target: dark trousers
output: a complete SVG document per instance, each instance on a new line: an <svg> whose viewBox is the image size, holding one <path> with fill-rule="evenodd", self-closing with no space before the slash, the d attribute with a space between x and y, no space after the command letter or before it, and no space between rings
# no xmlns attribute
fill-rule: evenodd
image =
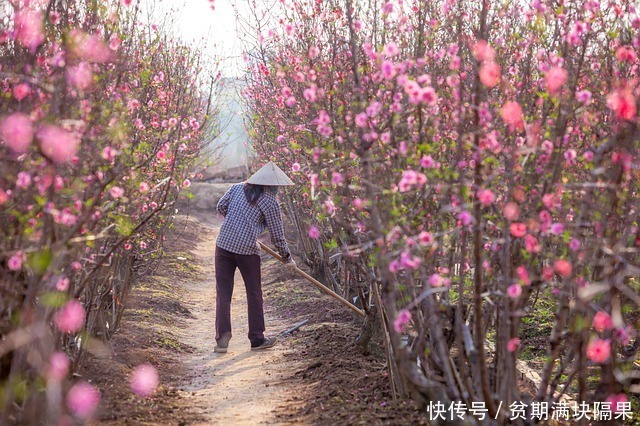
<svg viewBox="0 0 640 426"><path fill-rule="evenodd" d="M262 344L264 337L265 325L263 309L263 298L261 284L260 255L241 255L216 247L215 258L216 292L216 341L226 345L231 337L231 303L234 285L235 268L239 269L245 284L247 297L249 330L248 337L253 347Z"/></svg>

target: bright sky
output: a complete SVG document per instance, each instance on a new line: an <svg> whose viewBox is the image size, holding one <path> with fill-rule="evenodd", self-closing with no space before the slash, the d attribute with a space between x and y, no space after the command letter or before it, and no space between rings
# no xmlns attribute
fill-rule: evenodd
<svg viewBox="0 0 640 426"><path fill-rule="evenodd" d="M208 48L203 52L206 56L219 62L223 77L234 77L242 75L244 64L242 60L242 46L236 32L236 24L234 4L241 8L247 8L247 0L214 0L215 10L212 10L209 0L140 0L142 8L151 7L154 11L153 15L157 21L152 23L161 23L166 12L171 9L175 9L173 27L177 34L187 43L193 43L197 46L202 46L204 39ZM222 165L228 167L244 163L247 149L244 143L247 139L242 120L242 114L236 86L229 86L229 90L223 91L220 100L222 133L212 142L213 146L226 145L221 155Z"/></svg>
<svg viewBox="0 0 640 426"><path fill-rule="evenodd" d="M241 8L246 2L242 0L214 0L215 10L211 10L211 3L207 0L140 0L144 4L153 4L159 11L173 8L177 11L176 16L175 29L182 38L188 42L200 43L203 39L207 41L207 55L222 59L222 67L223 75L228 76L238 75L242 64L242 48L236 34L235 12L232 4L239 4Z"/></svg>

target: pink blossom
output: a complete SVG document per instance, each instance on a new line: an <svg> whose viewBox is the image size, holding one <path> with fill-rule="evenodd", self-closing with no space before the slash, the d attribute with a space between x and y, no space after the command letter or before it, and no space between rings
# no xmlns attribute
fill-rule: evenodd
<svg viewBox="0 0 640 426"><path fill-rule="evenodd" d="M467 211L463 211L458 214L458 218L463 226L468 226L472 221L472 215Z"/></svg>
<svg viewBox="0 0 640 426"><path fill-rule="evenodd" d="M366 201L360 198L355 198L353 201L353 206L358 210L362 210L366 208Z"/></svg>
<svg viewBox="0 0 640 426"><path fill-rule="evenodd" d="M569 149L564 153L564 157L567 162L568 166L569 165L575 164L575 159L577 158L577 154L575 150L573 149Z"/></svg>
<svg viewBox="0 0 640 426"><path fill-rule="evenodd" d="M611 352L611 348L610 339L593 338L589 342L586 349L586 355L588 359L596 363L604 363L610 358Z"/></svg>
<svg viewBox="0 0 640 426"><path fill-rule="evenodd" d="M518 284L511 284L507 289L507 294L510 298L515 299L519 297L522 293L522 287Z"/></svg>
<svg viewBox="0 0 640 426"><path fill-rule="evenodd" d="M66 79L69 85L79 90L84 91L90 88L93 83L93 72L89 63L85 62L81 62L78 64L73 66L67 67L66 72Z"/></svg>
<svg viewBox="0 0 640 426"><path fill-rule="evenodd" d="M332 175L332 181L333 185L337 186L341 184L344 180L344 178L342 174L337 172L333 172Z"/></svg>
<svg viewBox="0 0 640 426"><path fill-rule="evenodd" d="M424 103L430 106L436 106L438 99L434 87L428 86L419 91L419 95L418 98L421 103Z"/></svg>
<svg viewBox="0 0 640 426"><path fill-rule="evenodd" d="M526 225L523 223L516 222L518 223L512 223L510 226L510 231L512 235L513 236L517 238L523 237L526 233Z"/></svg>
<svg viewBox="0 0 640 426"><path fill-rule="evenodd" d="M77 221L77 216L69 212L68 208L64 208L66 209L60 211L55 214L54 215L54 222L68 226L74 225Z"/></svg>
<svg viewBox="0 0 640 426"><path fill-rule="evenodd" d="M503 210L503 214L506 219L512 221L517 220L519 216L520 212L520 209L518 205L514 202L510 202L505 205L505 206Z"/></svg>
<svg viewBox="0 0 640 426"><path fill-rule="evenodd" d="M490 61L482 64L480 68L479 73L480 80L482 84L488 87L494 87L500 81L501 77L501 68L496 62Z"/></svg>
<svg viewBox="0 0 640 426"><path fill-rule="evenodd" d="M433 273L429 278L429 282L430 286L435 287L441 287L445 285L445 281L441 275L436 273Z"/></svg>
<svg viewBox="0 0 640 426"><path fill-rule="evenodd" d="M22 101L26 96L28 96L31 91L31 89L29 85L25 83L23 83L16 85L13 89L13 95L18 101Z"/></svg>
<svg viewBox="0 0 640 426"><path fill-rule="evenodd" d="M39 141L39 144L43 154L52 161L57 164L63 163L69 161L77 152L80 143L80 139L77 135L72 133L57 126L49 124L41 124L38 129L36 135Z"/></svg>
<svg viewBox="0 0 640 426"><path fill-rule="evenodd" d="M423 156L420 161L420 163L421 167L426 168L436 168L439 164L433 159L431 155L426 155L428 156Z"/></svg>
<svg viewBox="0 0 640 426"><path fill-rule="evenodd" d="M60 15L59 13L55 11L51 11L49 14L49 21L54 25L58 25L60 22Z"/></svg>
<svg viewBox="0 0 640 426"><path fill-rule="evenodd" d="M636 114L636 103L632 91L627 87L623 87L615 90L607 96L607 106L615 112L617 118L623 120L631 120L635 118Z"/></svg>
<svg viewBox="0 0 640 426"><path fill-rule="evenodd" d="M15 20L14 24L16 33L15 38L22 46L29 49L32 54L36 52L37 47L43 43L45 39L42 11L29 8L25 8L15 13Z"/></svg>
<svg viewBox="0 0 640 426"><path fill-rule="evenodd" d="M395 260L394 260L389 263L389 271L393 273L397 273L400 269L400 265L399 261Z"/></svg>
<svg viewBox="0 0 640 426"><path fill-rule="evenodd" d="M507 343L507 350L512 353L516 351L520 345L520 339L518 338L511 338Z"/></svg>
<svg viewBox="0 0 640 426"><path fill-rule="evenodd" d="M62 50L60 50L55 54L47 60L47 64L51 65L52 67L61 68L65 66L66 64L65 58L66 54L66 51Z"/></svg>
<svg viewBox="0 0 640 426"><path fill-rule="evenodd" d="M557 93L565 83L568 77L568 73L564 68L556 67L551 69L546 73L545 78L546 87L548 92L553 95Z"/></svg>
<svg viewBox="0 0 640 426"><path fill-rule="evenodd" d="M399 54L399 49L396 43L392 41L383 46L382 52L385 56L389 57L393 57Z"/></svg>
<svg viewBox="0 0 640 426"><path fill-rule="evenodd" d="M110 38L109 43L109 48L114 51L117 51L121 45L122 40L121 39L118 34L114 33L113 33Z"/></svg>
<svg viewBox="0 0 640 426"><path fill-rule="evenodd" d="M25 114L20 112L16 112L4 118L0 122L0 138L10 149L19 154L25 153L27 150L33 139L34 131L31 119Z"/></svg>
<svg viewBox="0 0 640 426"><path fill-rule="evenodd" d="M100 34L89 34L76 29L71 31L70 38L72 42L72 51L81 61L85 61L93 63L104 63L111 62L113 58L113 52L102 40Z"/></svg>
<svg viewBox="0 0 640 426"><path fill-rule="evenodd" d="M616 327L613 333L613 337L623 345L625 346L629 344L631 339L631 334L633 331L633 327L626 325L628 326Z"/></svg>
<svg viewBox="0 0 640 426"><path fill-rule="evenodd" d="M524 265L523 265L516 267L516 273L521 282L525 285L530 285L531 283L530 276L528 271Z"/></svg>
<svg viewBox="0 0 640 426"><path fill-rule="evenodd" d="M489 45L487 41L483 40L478 40L473 48L473 54L477 61L482 62L487 61L491 61L495 59L495 50Z"/></svg>
<svg viewBox="0 0 640 426"><path fill-rule="evenodd" d="M573 27L567 36L567 41L572 45L577 46L582 43L582 37L586 31L587 27L584 22L580 21L576 21L573 26Z"/></svg>
<svg viewBox="0 0 640 426"><path fill-rule="evenodd" d="M396 68L394 63L390 60L385 60L381 65L381 70L383 75L385 79L392 79L396 74Z"/></svg>
<svg viewBox="0 0 640 426"><path fill-rule="evenodd" d="M543 266L541 277L546 281L548 281L552 279L554 275L554 272L552 267L549 267L545 266L544 268Z"/></svg>
<svg viewBox="0 0 640 426"><path fill-rule="evenodd" d="M631 47L627 46L620 46L616 51L616 58L621 62L625 62L632 63L636 62L637 58L635 51Z"/></svg>
<svg viewBox="0 0 640 426"><path fill-rule="evenodd" d="M555 194L550 193L548 194L544 194L542 198L542 201L545 207L550 210L554 210L558 205L560 202L559 197Z"/></svg>
<svg viewBox="0 0 640 426"><path fill-rule="evenodd" d="M82 304L77 299L72 299L63 307L58 311L54 317L54 322L60 331L68 334L75 333L83 327L85 320L85 310Z"/></svg>
<svg viewBox="0 0 640 426"><path fill-rule="evenodd" d="M572 251L577 251L580 247L580 241L576 238L574 238L570 241L569 246Z"/></svg>
<svg viewBox="0 0 640 426"><path fill-rule="evenodd" d="M551 155L554 149L554 147L553 142L552 142L548 140L544 140L542 144L542 149L546 154Z"/></svg>
<svg viewBox="0 0 640 426"><path fill-rule="evenodd" d="M583 90L576 92L576 93L575 97L577 101L586 105L590 103L592 97L592 93L588 90Z"/></svg>
<svg viewBox="0 0 640 426"><path fill-rule="evenodd" d="M313 239L317 239L320 237L320 233L319 229L315 226L311 225L308 232L309 237Z"/></svg>
<svg viewBox="0 0 640 426"><path fill-rule="evenodd" d="M26 255L21 251L19 251L9 258L7 265L9 269L13 271L17 271L21 269L23 263L26 259Z"/></svg>
<svg viewBox="0 0 640 426"><path fill-rule="evenodd" d="M150 364L146 363L135 368L130 378L130 387L135 394L141 397L146 397L151 396L159 384L159 376L157 370Z"/></svg>
<svg viewBox="0 0 640 426"><path fill-rule="evenodd" d="M626 410L628 414L630 409L629 399L625 393L619 393L617 394L612 394L608 396L605 401L611 404L611 411L614 413L618 413Z"/></svg>
<svg viewBox="0 0 640 426"><path fill-rule="evenodd" d="M398 313L397 317L394 321L394 328L397 333L403 332L412 319L412 316L409 310L401 309Z"/></svg>
<svg viewBox="0 0 640 426"><path fill-rule="evenodd" d="M355 125L361 128L366 126L367 124L367 117L366 113L362 112L362 113L357 114L355 118Z"/></svg>
<svg viewBox="0 0 640 426"><path fill-rule="evenodd" d="M66 398L66 405L74 416L86 420L93 416L96 410L100 400L100 392L92 385L86 382L79 382L72 387L69 391Z"/></svg>
<svg viewBox="0 0 640 426"><path fill-rule="evenodd" d="M317 88L315 85L308 88L303 91L303 95L305 99L308 102L312 103L316 102L317 98Z"/></svg>
<svg viewBox="0 0 640 426"><path fill-rule="evenodd" d="M117 199L123 196L124 194L124 189L120 187L116 186L114 186L110 188L109 193L114 199Z"/></svg>
<svg viewBox="0 0 640 426"><path fill-rule="evenodd" d="M316 46L311 46L309 49L308 55L310 59L313 59L317 57L320 53L320 49Z"/></svg>
<svg viewBox="0 0 640 426"><path fill-rule="evenodd" d="M115 149L110 146L107 146L103 148L102 153L101 155L103 159L109 162L113 162L115 158L118 153Z"/></svg>
<svg viewBox="0 0 640 426"><path fill-rule="evenodd" d="M380 134L380 139L382 143L387 144L390 142L391 136L390 132L384 132L381 136Z"/></svg>
<svg viewBox="0 0 640 426"><path fill-rule="evenodd" d="M421 259L416 256L410 256L408 252L404 252L401 256L401 265L406 268L411 269L417 269L421 263Z"/></svg>
<svg viewBox="0 0 640 426"><path fill-rule="evenodd" d="M596 331L601 332L612 329L613 327L613 323L610 315L603 311L598 311L595 315L592 322L593 327Z"/></svg>
<svg viewBox="0 0 640 426"><path fill-rule="evenodd" d="M418 177L417 173L413 170L404 171L401 179L398 185L398 190L401 192L406 192L410 190L412 186L416 185L418 182Z"/></svg>
<svg viewBox="0 0 640 426"><path fill-rule="evenodd" d="M296 101L295 97L291 96L285 100L285 104L288 108L292 108L296 103Z"/></svg>
<svg viewBox="0 0 640 426"><path fill-rule="evenodd" d="M563 277L565 278L571 275L572 271L572 266L570 262L564 259L560 259L554 262L554 270Z"/></svg>
<svg viewBox="0 0 640 426"><path fill-rule="evenodd" d="M511 129L522 130L524 129L523 110L519 103L515 101L508 101L501 107L501 114L502 118L505 122Z"/></svg>
<svg viewBox="0 0 640 426"><path fill-rule="evenodd" d="M22 171L18 173L16 183L16 187L19 188L25 189L29 187L30 186L32 181L31 176L26 172Z"/></svg>
<svg viewBox="0 0 640 426"><path fill-rule="evenodd" d="M424 231L418 235L418 238L421 244L426 246L432 244L434 240L432 234L428 232Z"/></svg>
<svg viewBox="0 0 640 426"><path fill-rule="evenodd" d="M139 191L144 194L148 192L150 189L149 184L146 182L141 182L139 186Z"/></svg>
<svg viewBox="0 0 640 426"><path fill-rule="evenodd" d="M495 194L489 189L482 189L478 191L476 195L481 205L487 206L492 205L495 200Z"/></svg>
<svg viewBox="0 0 640 426"><path fill-rule="evenodd" d="M293 172L297 172L300 171L300 164L296 162L292 164L292 170Z"/></svg>
<svg viewBox="0 0 640 426"><path fill-rule="evenodd" d="M0 205L4 204L9 198L9 194L6 193L1 187L0 190Z"/></svg>
<svg viewBox="0 0 640 426"><path fill-rule="evenodd" d="M323 204L326 209L328 214L334 214L335 210L335 206L332 200L330 199L328 200L326 200Z"/></svg>
<svg viewBox="0 0 640 426"><path fill-rule="evenodd" d="M63 291L63 292L68 290L70 281L69 278L65 277L60 277L57 281L55 285L55 288L59 291Z"/></svg>
<svg viewBox="0 0 640 426"><path fill-rule="evenodd" d="M182 184L183 189L184 188L187 188L191 186L191 183L189 179L185 179Z"/></svg>
<svg viewBox="0 0 640 426"><path fill-rule="evenodd" d="M58 351L52 354L49 360L49 366L46 374L48 380L59 381L63 380L67 375L69 371L70 364L70 360L68 356L63 352Z"/></svg>
<svg viewBox="0 0 640 426"><path fill-rule="evenodd" d="M551 225L551 233L555 235L559 235L563 233L564 229L564 225L561 223L556 222Z"/></svg>

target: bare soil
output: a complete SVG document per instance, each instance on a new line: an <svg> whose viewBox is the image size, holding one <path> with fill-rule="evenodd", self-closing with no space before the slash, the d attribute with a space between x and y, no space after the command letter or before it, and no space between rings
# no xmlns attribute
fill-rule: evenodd
<svg viewBox="0 0 640 426"><path fill-rule="evenodd" d="M382 348L374 342L369 356L362 355L354 346L361 319L329 297L321 294L309 283L293 275L265 254L263 258L263 287L265 298L267 334L276 335L305 320L309 321L297 331L280 337L276 347L262 352L252 352L247 337L246 301L241 276L237 273L232 312L234 336L226 354L214 354L215 287L213 258L219 220L210 213L192 217L180 216L166 243L166 255L153 275L142 280L133 290L119 330L108 344L108 354L102 357L90 356L79 371L80 375L96 384L102 393L102 400L96 423L112 425L167 425L342 424L426 424L426 418L415 410L411 403L392 402ZM132 394L127 380L134 367L148 361L158 369L162 384L151 398L141 399Z"/></svg>

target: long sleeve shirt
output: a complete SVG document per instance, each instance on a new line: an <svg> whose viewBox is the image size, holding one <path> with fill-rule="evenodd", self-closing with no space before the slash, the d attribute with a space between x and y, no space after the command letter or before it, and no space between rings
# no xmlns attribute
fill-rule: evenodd
<svg viewBox="0 0 640 426"><path fill-rule="evenodd" d="M219 201L217 205L217 211L225 217L216 242L218 247L236 254L247 255L260 254L257 245L257 238L265 229L269 230L272 243L286 262L291 256L284 235L284 231L280 207L274 194L264 191L253 206L246 199L243 187L244 183L240 183L232 186Z"/></svg>

